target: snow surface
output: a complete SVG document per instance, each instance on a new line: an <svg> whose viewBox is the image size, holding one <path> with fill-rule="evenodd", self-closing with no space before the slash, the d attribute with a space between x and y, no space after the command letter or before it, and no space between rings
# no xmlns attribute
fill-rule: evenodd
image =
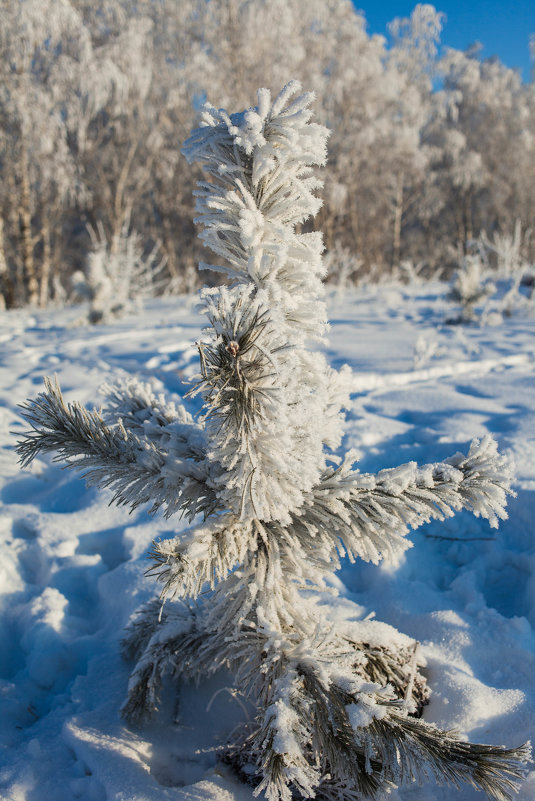
<svg viewBox="0 0 535 801"><path fill-rule="evenodd" d="M108 506L109 494L86 487L77 474L43 459L21 472L13 449L25 426L16 406L41 390L43 375L57 374L67 400L99 405L98 386L121 371L155 380L169 392L184 394L186 380L198 369L194 342L205 322L196 314L194 298L151 301L140 315L97 327L79 325L80 309L0 312L0 800L15 801L253 801L252 791L217 762L218 749L247 708L225 673L196 686L181 686L178 709L170 686L157 719L139 730L126 727L118 714L126 693L130 666L121 659L119 646L124 626L137 607L159 591L153 579L144 576L147 551L153 538L173 535L184 523ZM449 309L443 284L424 284L415 287L383 286L331 295L328 303L332 329L327 354L333 366L349 363L355 376L343 450L357 448L362 472L374 471L409 461L432 462L466 449L472 437L491 433L516 462L516 497L509 501L509 518L496 533L485 522L463 513L443 523L432 523L411 535L415 545L396 566L344 565L340 573L340 596L329 612L339 620L373 615L420 642L433 695L424 717L445 728L456 728L470 740L514 746L534 737L535 700L535 318L524 313L493 327L442 325ZM484 797L474 790L428 786L392 792L391 801L470 801ZM519 800L535 801L535 770L520 790Z"/></svg>

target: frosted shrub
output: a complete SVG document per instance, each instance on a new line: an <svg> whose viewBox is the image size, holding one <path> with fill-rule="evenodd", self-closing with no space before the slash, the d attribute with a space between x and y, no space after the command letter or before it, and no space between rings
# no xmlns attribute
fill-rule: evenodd
<svg viewBox="0 0 535 801"><path fill-rule="evenodd" d="M90 229L92 248L87 257L85 273L76 272L73 277L74 289L78 295L90 301L89 321L93 323L103 322L121 315L130 309L139 307L143 300L157 293L159 276L165 264L165 260L160 256L158 244L154 246L150 253L145 254L140 235L130 230L128 220L118 235L114 236L110 244L101 225L97 226L97 231Z"/></svg>
<svg viewBox="0 0 535 801"><path fill-rule="evenodd" d="M199 345L200 374L193 390L205 402L202 414L195 421L181 403L164 398L134 379L108 390L108 405L100 412L64 402L58 386L47 379L45 391L26 404L25 415L33 429L17 446L24 465L41 452L54 451L70 466L82 471L90 484L112 488L115 502L133 507L145 503L169 516L182 512L192 524L175 537L152 544L153 569L168 603L150 602L130 624L124 653L136 661L123 711L127 720L139 722L158 707L162 678L198 680L225 667L233 671L236 684L255 706L257 715L234 733L225 757L268 801L314 798L329 801L381 798L390 787L433 779L455 785L466 781L498 800L508 799L522 775L529 749L469 744L420 717L429 694L414 641L373 619L329 623L324 593L334 594L332 578L343 556L375 563L395 558L409 546L407 531L465 508L496 526L504 511L511 478L508 466L489 437L444 462L418 467L414 462L373 475L357 472L350 453L340 460L333 455L341 442L346 375L330 368L322 354L309 348L325 336L326 316L322 295L322 239L319 233L297 233L297 226L319 210L318 183L311 167L325 163L327 130L311 122L311 98L293 81L273 102L268 91L259 90L257 107L233 116L206 105L200 126L183 146L187 160L200 162L207 176L196 191L202 241L217 256L217 268L228 276L230 285L206 290L201 295L209 325Z"/></svg>
<svg viewBox="0 0 535 801"><path fill-rule="evenodd" d="M508 278L527 267L527 262L523 255L529 244L529 237L522 233L521 221L517 220L515 224L513 234L495 232L492 238L483 233L479 238L478 243L482 251L490 255L495 269L498 276Z"/></svg>
<svg viewBox="0 0 535 801"><path fill-rule="evenodd" d="M339 295L351 286L357 286L363 278L363 271L364 262L348 248L343 246L339 240L337 240L332 250L325 254L324 259L324 263L327 281L336 287L336 291Z"/></svg>
<svg viewBox="0 0 535 801"><path fill-rule="evenodd" d="M494 293L496 288L486 274L486 268L479 254L467 255L463 257L460 267L453 276L448 297L461 307L459 316L449 318L445 321L451 323L467 323L476 321L479 317L475 307Z"/></svg>
<svg viewBox="0 0 535 801"><path fill-rule="evenodd" d="M500 296L496 299L495 306L491 313L508 316L521 309L528 307L529 303L533 298L534 275L533 268L525 256L528 250L530 238L530 231L522 233L521 222L517 219L512 235L495 232L492 239L482 234L477 243L481 251L486 257L493 268L500 287Z"/></svg>
<svg viewBox="0 0 535 801"><path fill-rule="evenodd" d="M443 356L447 353L447 349L439 344L438 340L430 337L429 334L420 334L417 339L414 345L413 362L413 368L416 370L423 368L434 358Z"/></svg>
<svg viewBox="0 0 535 801"><path fill-rule="evenodd" d="M416 265L410 260L404 260L400 262L399 266L395 272L399 275L400 280L404 283L413 286L417 286L421 284L424 279L423 276L425 266L423 262L417 263Z"/></svg>

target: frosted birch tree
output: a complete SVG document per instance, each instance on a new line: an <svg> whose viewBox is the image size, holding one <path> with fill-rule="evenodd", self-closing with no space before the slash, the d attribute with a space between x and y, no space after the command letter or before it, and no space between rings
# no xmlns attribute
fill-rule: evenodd
<svg viewBox="0 0 535 801"><path fill-rule="evenodd" d="M341 801L382 797L389 787L434 779L457 786L466 781L500 801L510 797L522 775L529 749L470 744L420 718L428 693L414 641L374 620L329 622L324 601L342 557L373 562L396 557L408 547L408 531L432 519L443 519L464 508L496 525L502 517L512 475L491 438L472 442L468 452L422 468L412 463L370 475L356 470L351 452L338 459L348 376L332 369L311 343L323 339L327 323L322 294L322 239L319 233L300 233L297 228L320 207L313 167L325 163L327 129L310 121L312 96L292 81L273 101L268 90L259 90L257 106L233 115L206 104L199 126L184 145L185 158L202 164L206 176L196 191L201 237L230 283L201 293L209 325L199 344L200 376L192 391L201 394L205 408L195 420L182 404L162 397L134 379L109 390L105 409L89 411L77 403L65 404L58 385L47 379L45 391L24 407L32 429L17 447L24 464L47 450L83 473L90 484L111 488L116 502L134 507L145 502L169 516L181 511L192 524L173 538L153 543L153 572L161 582L165 607L152 601L130 625L124 651L136 661L123 714L136 722L156 709L163 676L197 680L227 666L256 709L256 716L233 735L226 756L268 801L289 801L296 797Z"/></svg>
<svg viewBox="0 0 535 801"><path fill-rule="evenodd" d="M327 250L348 246L368 274L382 275L404 258L427 267L456 267L448 254L485 230L489 235L510 233L517 218L527 231L535 215L535 94L533 82L522 84L518 74L496 61L481 61L477 52L450 51L438 61L441 15L429 4L417 4L410 16L390 24L391 42L367 31L365 17L350 0L158 0L53 0L1 0L0 5L0 162L3 178L0 191L0 289L7 305L45 303L60 278L67 286L73 273L82 267L89 244L85 226L102 223L110 243L116 239L130 213L145 246L160 240L167 259L166 272L176 287L190 287L200 249L194 236L192 192L199 170L180 162L176 142L186 139L204 98L211 93L226 107L242 107L261 82L275 92L289 73L309 83L316 93L318 119L330 129L330 169L317 222L323 231ZM432 80L438 62L443 67L443 91L435 91ZM535 239L531 239L528 256L533 262Z"/></svg>
<svg viewBox="0 0 535 801"><path fill-rule="evenodd" d="M45 305L49 296L55 230L61 215L77 195L77 169L69 149L64 101L72 86L68 76L77 70L77 60L84 48L86 40L81 19L69 0L26 0L1 4L0 47L2 78L0 85L0 147L3 177L0 193L0 212L3 216L0 240L0 260L5 265L4 274L8 273L14 302ZM11 254L7 247L10 238L15 243Z"/></svg>
<svg viewBox="0 0 535 801"><path fill-rule="evenodd" d="M444 89L436 96L444 103L427 129L428 139L437 151L429 178L441 196L440 207L431 221L435 238L452 241L456 231L457 247L466 253L471 241L484 231L510 234L518 218L525 228L530 226L533 213L533 157L535 142L535 132L532 99L532 85L523 85L517 72L504 66L496 59L480 60L477 47L464 52L448 49L440 64L444 75Z"/></svg>
<svg viewBox="0 0 535 801"><path fill-rule="evenodd" d="M180 286L180 274L192 260L193 236L191 195L194 177L191 171L179 167L176 143L187 136L196 115L191 99L203 95L204 83L213 73L213 65L207 55L204 4L194 0L152 2L145 1L133 4L120 0L101 0L97 3L73 0L82 10L91 42L91 51L80 77L79 103L72 108L72 131L90 200L85 209L86 216L93 228L101 224L110 243L118 243L125 223L132 214L145 247L158 240L166 257L166 269L170 277Z"/></svg>
<svg viewBox="0 0 535 801"><path fill-rule="evenodd" d="M392 247L391 264L394 269L400 266L402 240L412 245L412 254L416 253L413 242L407 242L408 237L402 235L404 226L418 228L418 200L434 151L425 140L425 131L434 111L432 88L437 66L438 48L444 15L428 4L417 4L409 18L396 18L388 25L393 41L388 53L388 83L394 96L391 103L391 114L388 128L387 149L392 154L388 163L391 203L390 213L392 221Z"/></svg>

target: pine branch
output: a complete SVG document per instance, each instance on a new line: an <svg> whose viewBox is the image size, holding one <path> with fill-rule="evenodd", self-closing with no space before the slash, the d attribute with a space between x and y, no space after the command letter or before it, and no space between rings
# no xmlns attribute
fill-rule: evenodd
<svg viewBox="0 0 535 801"><path fill-rule="evenodd" d="M241 524L231 513L211 517L204 523L186 530L173 539L154 542L149 556L155 564L147 571L147 575L155 575L164 586L161 592L161 597L197 597L207 584L212 590L217 583L224 580L236 565L243 563L247 552L254 549L253 543L254 532L250 524Z"/></svg>
<svg viewBox="0 0 535 801"><path fill-rule="evenodd" d="M269 329L269 311L258 307L250 294L242 298L230 309L225 309L224 294L215 308L206 297L208 318L216 334L210 341L198 343L201 366L201 378L189 394L202 393L205 403L206 415L218 418L221 423L221 429L230 428L233 437L246 438L256 420L264 416L262 407L273 402L273 396L278 389L272 384L278 373L274 361L275 353L282 348L274 348L269 344L274 335Z"/></svg>
<svg viewBox="0 0 535 801"><path fill-rule="evenodd" d="M524 775L530 752L529 745L514 749L463 742L450 732L406 714L408 693L421 700L423 684L409 675L415 666L412 649L394 652L334 635L308 643L297 638L288 651L248 628L233 630L222 627L214 637L211 615L175 603L160 610L154 602L130 624L125 653L140 655L129 686L129 697L121 713L132 722L139 722L158 708L161 684L165 674L192 680L226 666L235 671L237 686L258 705L257 724L246 724L230 745L226 757L234 766L256 765L256 794L264 792L268 801L291 801L296 790L305 798L315 797L320 801L351 801L365 797L379 800L388 787L409 785L434 779L440 784L450 784L458 788L465 782L485 792L493 801L509 801Z"/></svg>
<svg viewBox="0 0 535 801"><path fill-rule="evenodd" d="M158 710L160 703L160 694L164 678L169 675L177 676L187 672L188 661L194 661L198 668L209 668L209 665L199 665L198 654L199 638L198 617L195 609L181 604L163 607L160 602L152 602L144 607L128 625L122 647L124 658L135 658L137 661L129 682L127 698L121 709L121 715L131 723L138 724L147 719Z"/></svg>
<svg viewBox="0 0 535 801"><path fill-rule="evenodd" d="M380 761L371 753L367 754L355 744L355 734L348 717L346 707L353 699L352 695L332 685L328 689L312 670L301 665L299 669L303 680L303 691L311 700L312 730L312 759L318 759L322 767L322 774L338 781L347 787L356 788L364 797L375 799L392 784L384 775Z"/></svg>
<svg viewBox="0 0 535 801"><path fill-rule="evenodd" d="M526 765L531 757L531 747L529 743L510 749L500 746L470 743L458 739L454 732L443 731L424 721L404 716L393 709L383 719L375 719L370 727L371 748L379 755L385 773L401 784L422 783L432 777L440 784L448 784L458 788L465 783L485 792L489 798L499 801L509 801L518 790L518 786L526 774Z"/></svg>
<svg viewBox="0 0 535 801"><path fill-rule="evenodd" d="M515 495L510 488L512 478L511 467L505 458L498 453L496 443L488 434L481 442L476 439L471 444L468 455L458 454L444 462L420 467L412 462L397 468L380 471L377 475L356 473L343 466L325 473L321 482L308 497L301 514L311 531L327 531L343 553L344 549L351 559L359 558L376 563L385 557L391 557L411 546L405 538L408 532L434 519L443 520L461 509L466 509L488 520L492 528L498 526L498 519L507 519L505 508L507 495Z"/></svg>
<svg viewBox="0 0 535 801"><path fill-rule="evenodd" d="M304 798L314 797L322 801L352 801L363 798L381 799L388 788L421 784L431 779L457 788L466 783L484 791L493 801L509 801L525 774L530 754L529 744L514 749L463 742L452 732L444 731L407 713L407 695L421 699L420 678L410 675L417 667L409 649L396 653L353 641L345 650L342 640L333 633L334 639L296 643L294 649L280 653L277 660L269 661L269 644L264 645L264 672L269 689L254 726L246 725L230 749L228 759L235 765L256 764L257 793L266 789L266 798L276 801L292 797L288 790L300 790ZM291 771L299 769L304 776L303 758L322 780L312 793L303 792ZM347 658L352 650L357 658L352 664Z"/></svg>
<svg viewBox="0 0 535 801"><path fill-rule="evenodd" d="M363 793L377 797L374 789L362 786L362 772L367 777L376 777L379 782L399 786L425 782L432 778L440 784L451 784L458 789L464 782L484 791L493 801L509 801L526 773L526 763L530 759L531 749L529 744L513 749L496 746L469 743L459 740L453 732L443 731L425 721L405 715L397 703L377 698L378 705L371 720L361 727L355 727L350 720L350 711L363 702L358 694L350 693L333 684L328 688L310 671L302 668L305 690L315 701L315 729L321 757L326 762L326 772L331 772L338 781L360 788ZM331 797L323 792L320 787L318 798ZM341 759L345 753L348 760ZM366 710L364 719L370 714Z"/></svg>
<svg viewBox="0 0 535 801"><path fill-rule="evenodd" d="M113 493L112 502L129 506L134 510L143 503L151 503L151 514L164 506L166 517L178 511L193 516L198 512L213 508L216 503L214 493L209 487L209 474L207 465L190 459L180 459L158 447L149 439L125 427L120 419L112 426L106 424L100 411L89 411L77 402L65 404L58 382L45 377L45 391L23 405L23 416L34 429L18 442L17 449L22 466L27 466L39 453L56 452L55 461L65 461L65 466L82 472L88 485L111 489Z"/></svg>
<svg viewBox="0 0 535 801"><path fill-rule="evenodd" d="M121 642L121 652L125 659L131 661L138 661L146 648L157 627L166 617L167 611L161 601L154 599L138 609L135 614L126 627L124 636Z"/></svg>
<svg viewBox="0 0 535 801"><path fill-rule="evenodd" d="M321 483L305 496L305 504L291 515L289 526L276 521L240 523L231 514L184 533L175 539L155 544L151 554L156 566L150 570L165 584L161 595L196 596L207 582L212 589L237 565L253 558L261 543L265 544L271 560L278 559L289 583L325 587L325 577L339 565L334 546L347 552L352 559L358 557L375 562L406 549L410 544L406 539L407 532L433 519L441 520L464 508L488 519L495 527L498 517L507 517L504 508L511 481L510 468L506 460L498 454L495 442L489 436L480 443L474 440L467 456L459 454L442 463L420 467L413 463L372 475L351 472L346 466L326 473Z"/></svg>
<svg viewBox="0 0 535 801"><path fill-rule="evenodd" d="M107 405L102 411L104 422L114 425L120 420L125 428L149 439L157 445L167 449L172 445L173 453L182 458L202 462L206 455L206 443L203 429L182 405L170 401L161 393L157 396L149 383L143 383L134 378L129 378L124 381L111 385L106 384L100 389L107 396Z"/></svg>
<svg viewBox="0 0 535 801"><path fill-rule="evenodd" d="M425 679L418 670L419 665L417 660L418 642L407 648L400 647L395 651L389 647L351 641L352 645L359 657L364 657L365 662L355 666L355 674L366 680L377 684L383 687L390 685L398 699L403 699L404 705L410 715L419 718L423 713L424 707L429 703L430 691Z"/></svg>
<svg viewBox="0 0 535 801"><path fill-rule="evenodd" d="M130 678L127 698L121 709L121 715L131 723L138 724L150 718L160 707L160 695L164 678L168 676L191 681L199 681L201 677L213 674L222 668L230 666L227 650L234 648L236 655L242 651L241 647L236 648L236 643L227 643L223 632L219 638L206 627L206 618L201 607L169 602L164 605L160 602L154 601L143 607L127 627L126 635L122 642L122 651L125 658L136 662ZM250 642L248 646L254 650L255 646Z"/></svg>
<svg viewBox="0 0 535 801"><path fill-rule="evenodd" d="M259 751L256 760L262 774L262 780L255 789L254 794L258 795L263 791L268 801L291 801L294 796L292 789L296 789L304 798L313 798L321 777L317 765L309 764L307 746L310 736L307 700L300 691L300 679L296 669L287 666L282 674L273 678L270 703L262 717L262 724L257 734L246 747L249 753Z"/></svg>

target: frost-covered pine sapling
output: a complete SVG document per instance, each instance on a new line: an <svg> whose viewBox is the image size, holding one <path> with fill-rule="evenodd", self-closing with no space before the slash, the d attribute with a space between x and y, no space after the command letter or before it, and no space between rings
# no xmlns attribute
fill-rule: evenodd
<svg viewBox="0 0 535 801"><path fill-rule="evenodd" d="M485 267L479 254L469 254L464 256L459 268L452 277L448 298L461 306L460 314L455 317L447 317L446 322L450 324L463 324L475 322L478 317L476 310L476 305L491 296L496 290L495 285L484 275Z"/></svg>
<svg viewBox="0 0 535 801"><path fill-rule="evenodd" d="M501 234L496 231L491 240L483 231L478 240L478 245L483 252L491 256L498 278L509 278L515 274L524 270L528 265L524 252L528 250L531 231L522 234L522 228L521 219L516 219L513 234Z"/></svg>
<svg viewBox="0 0 535 801"><path fill-rule="evenodd" d="M492 239L488 238L483 232L478 239L478 245L494 268L501 292L495 303L492 312L496 315L510 316L517 310L528 307L534 299L533 288L533 270L524 254L528 251L531 230L522 234L521 221L516 219L513 235L495 233Z"/></svg>
<svg viewBox="0 0 535 801"><path fill-rule="evenodd" d="M355 801L364 797L379 798L393 786L433 779L456 786L467 781L499 801L510 798L523 774L529 749L470 744L420 718L428 694L415 642L378 621L329 621L324 597L341 556L378 563L407 549L407 530L466 508L496 526L504 511L511 475L492 439L474 440L467 455L457 454L445 462L419 467L414 463L366 476L353 468L351 453L338 463L332 454L341 442L346 376L331 369L322 354L308 347L325 334L326 316L322 296L322 239L318 233L298 233L298 226L319 209L313 166L325 163L327 130L310 122L312 97L292 81L273 102L268 91L259 90L257 107L233 116L206 105L200 125L183 147L187 159L201 163L207 176L197 190L197 207L205 244L215 253L230 285L202 292L209 325L199 346L201 374L193 391L202 394L204 409L199 419L135 380L109 390L106 409L91 412L76 403L65 405L59 387L48 379L44 393L26 404L25 415L33 429L18 445L23 465L42 452L53 451L94 485L112 488L115 501L134 507L146 502L170 515L182 511L192 524L174 538L153 543L153 572L161 579L166 606L152 601L132 622L125 643L125 653L136 661L123 714L135 722L156 709L163 676L195 680L226 667L234 672L236 683L256 707L256 717L234 733L226 756L268 801L314 798L324 801Z"/></svg>
<svg viewBox="0 0 535 801"><path fill-rule="evenodd" d="M126 313L130 309L139 309L146 298L154 296L162 286L161 275L166 263L159 250L159 245L155 244L148 254L144 253L140 235L131 229L129 216L118 233L114 236L110 245L103 227L100 223L96 229L88 228L93 246L87 256L85 272L77 271L73 276L73 285L75 294L90 301L88 317L90 323L107 322Z"/></svg>

